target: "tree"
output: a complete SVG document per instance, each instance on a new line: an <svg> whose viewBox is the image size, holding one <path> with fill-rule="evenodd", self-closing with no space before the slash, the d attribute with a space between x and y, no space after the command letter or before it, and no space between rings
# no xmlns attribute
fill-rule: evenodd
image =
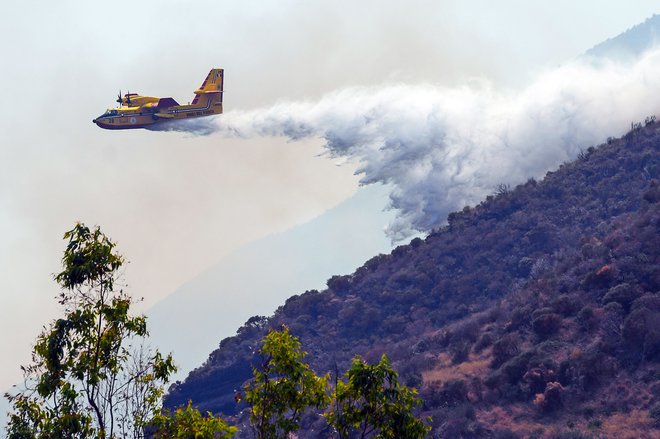
<svg viewBox="0 0 660 439"><path fill-rule="evenodd" d="M68 242L62 260L63 270L54 277L62 289L58 297L65 316L54 321L39 335L32 354L32 363L23 367L25 382L24 389L15 394L5 394L14 407L7 428L8 438L88 438L143 437L143 426L159 412L164 386L175 369L172 358L142 347L142 341L148 335L145 316L132 316L129 312L133 299L121 290L116 291L115 286L124 258L114 250L116 245L97 228L92 230L79 223L63 236Z"/></svg>
<svg viewBox="0 0 660 439"><path fill-rule="evenodd" d="M250 420L257 438L264 439L286 438L292 432L297 431L303 414L310 408L322 409L329 403L329 397L327 393L328 376L318 377L303 360L307 353L301 350L301 344L298 339L290 334L287 327L283 326L281 331L271 331L265 336L263 346L260 350L263 360L261 367L253 369L254 379L245 386L245 398L250 408Z"/></svg>
<svg viewBox="0 0 660 439"><path fill-rule="evenodd" d="M172 438L183 439L229 439L237 432L237 428L233 426L228 426L225 421L218 417L214 417L209 411L204 418L197 408L192 407L192 402L189 402L185 409L181 407L176 410L174 414L166 413L160 414L155 417L150 425L157 430L152 437L166 439Z"/></svg>
<svg viewBox="0 0 660 439"><path fill-rule="evenodd" d="M346 380L338 380L333 396L333 401L326 415L328 422L337 432L341 438L381 438L385 439L408 438L422 438L430 431L430 427L413 415L412 409L422 403L416 396L417 392L398 383L397 376L387 356L383 355L380 361L373 365L368 364L358 356L353 359L351 368L345 373Z"/></svg>

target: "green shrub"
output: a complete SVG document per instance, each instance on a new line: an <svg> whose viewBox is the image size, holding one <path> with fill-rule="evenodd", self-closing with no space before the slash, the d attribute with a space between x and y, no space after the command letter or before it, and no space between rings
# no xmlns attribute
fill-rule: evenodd
<svg viewBox="0 0 660 439"><path fill-rule="evenodd" d="M514 356L518 354L519 350L516 338L512 334L507 334L495 342L492 350L493 358L490 365L491 368L497 368Z"/></svg>
<svg viewBox="0 0 660 439"><path fill-rule="evenodd" d="M622 335L624 339L628 344L630 348L637 349L642 347L649 329L650 324L652 324L650 312L647 309L644 308L640 309L636 309L628 315L624 321L622 331Z"/></svg>
<svg viewBox="0 0 660 439"><path fill-rule="evenodd" d="M630 307L633 301L638 298L641 294L638 288L626 283L622 283L610 288L602 299L602 303L606 305L607 304L613 302L619 303L627 311Z"/></svg>
<svg viewBox="0 0 660 439"><path fill-rule="evenodd" d="M440 393L441 395L441 404L449 407L456 406L462 403L467 401L468 388L464 380L450 380L445 382Z"/></svg>
<svg viewBox="0 0 660 439"><path fill-rule="evenodd" d="M515 330L530 323L530 317L532 310L531 306L527 305L525 306L519 306L513 309L510 319L509 330Z"/></svg>
<svg viewBox="0 0 660 439"><path fill-rule="evenodd" d="M594 329L597 325L597 319L593 307L586 305L579 311L576 318L578 323L582 329L589 332Z"/></svg>
<svg viewBox="0 0 660 439"><path fill-rule="evenodd" d="M554 312L553 308L549 307L541 307L543 308L538 308L533 311L531 316L532 320L533 320L543 315L552 313Z"/></svg>
<svg viewBox="0 0 660 439"><path fill-rule="evenodd" d="M548 314L543 314L535 318L532 322L532 326L534 331L540 338L544 339L549 337L553 335L558 331L561 326L562 321L562 317L560 315L553 313L546 313Z"/></svg>
<svg viewBox="0 0 660 439"><path fill-rule="evenodd" d="M565 317L572 316L580 310L581 304L580 300L576 295L562 294L553 301L552 307L555 312Z"/></svg>
<svg viewBox="0 0 660 439"><path fill-rule="evenodd" d="M636 308L626 318L623 325L622 332L623 339L626 341L628 350L633 353L638 353L641 360L654 358L660 354L660 312L656 312L645 308Z"/></svg>

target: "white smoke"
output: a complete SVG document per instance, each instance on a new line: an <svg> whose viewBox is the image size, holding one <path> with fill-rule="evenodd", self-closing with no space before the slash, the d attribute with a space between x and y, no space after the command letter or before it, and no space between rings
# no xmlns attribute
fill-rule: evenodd
<svg viewBox="0 0 660 439"><path fill-rule="evenodd" d="M405 238L415 231L427 231L443 223L448 213L478 201L500 184L518 184L531 177L540 177L563 162L574 158L583 149L603 141L609 136L622 134L630 124L657 112L660 107L660 50L652 50L633 64L575 62L542 75L524 90L517 92L496 90L486 81L476 81L463 87L449 88L431 85L388 84L376 87L352 87L328 94L315 102L283 102L270 107L247 111L231 111L218 118L172 124L168 129L201 134L215 133L246 138L265 136L283 136L293 140L311 137L324 138L326 151L333 156L357 160L362 184L385 183L391 186L391 208L397 209L398 215L388 228L388 234L395 242Z"/></svg>
<svg viewBox="0 0 660 439"><path fill-rule="evenodd" d="M213 119L207 118L195 118L191 119L170 121L166 120L160 123L146 126L145 129L152 131L167 131L184 132L199 136L204 136L209 135L217 131L217 126L213 121Z"/></svg>

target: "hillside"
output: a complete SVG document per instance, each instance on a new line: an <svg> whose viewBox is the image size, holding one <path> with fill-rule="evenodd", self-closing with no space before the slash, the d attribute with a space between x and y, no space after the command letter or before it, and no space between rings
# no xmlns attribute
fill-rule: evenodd
<svg viewBox="0 0 660 439"><path fill-rule="evenodd" d="M211 353L205 364L171 389L165 403L173 407L191 399L203 409L235 416L243 407L235 405L233 395L250 376L254 355L266 330L285 324L300 338L317 373L346 369L355 352L374 362L384 352L391 358L404 383L419 388L424 402L423 412L432 417L436 437L560 437L563 433L579 437L578 432L599 437L658 437L660 382L660 183L660 125L651 122L597 148L589 148L574 162L565 164L539 181L531 180L515 188L503 186L480 204L449 215L447 225L386 255L375 256L349 276L333 276L323 291L310 291L290 298L269 318L255 316ZM315 418L309 418L307 428L312 428Z"/></svg>

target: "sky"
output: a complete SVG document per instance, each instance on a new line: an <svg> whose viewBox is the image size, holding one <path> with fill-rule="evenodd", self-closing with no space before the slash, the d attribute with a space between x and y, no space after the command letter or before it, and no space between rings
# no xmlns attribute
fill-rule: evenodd
<svg viewBox="0 0 660 439"><path fill-rule="evenodd" d="M162 0L99 2L26 0L5 2L0 20L0 90L5 101L0 112L0 322L0 389L20 380L19 365L28 362L31 345L42 326L57 315L53 274L58 271L64 243L60 237L78 221L101 226L130 262L124 271L129 293L145 299L140 309L147 309L220 260L256 240L306 222L355 194L359 183L359 158L328 154L323 135L294 140L281 136L195 136L185 132L103 131L90 121L113 105L119 90L188 101L211 67L225 68L225 112L247 112L288 102L315 102L339 90L393 83L453 88L483 80L510 94L529 88L539 76L571 60L595 45L658 12L656 2L540 1L297 1L291 0L246 2Z"/></svg>

